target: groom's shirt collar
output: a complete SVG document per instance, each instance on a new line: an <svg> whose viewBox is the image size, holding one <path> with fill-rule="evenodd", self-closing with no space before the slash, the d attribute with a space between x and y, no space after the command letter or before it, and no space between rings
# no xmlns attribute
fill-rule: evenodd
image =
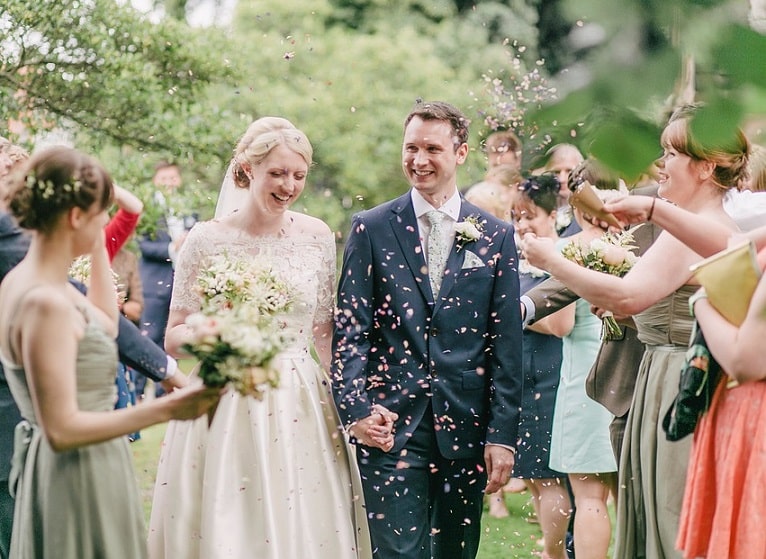
<svg viewBox="0 0 766 559"><path fill-rule="evenodd" d="M456 188L453 194L438 210L450 217L453 221L457 222L459 218L461 206L461 198ZM423 218L427 212L437 209L427 202L419 192L413 188L411 191L411 197L415 214L419 221Z"/></svg>

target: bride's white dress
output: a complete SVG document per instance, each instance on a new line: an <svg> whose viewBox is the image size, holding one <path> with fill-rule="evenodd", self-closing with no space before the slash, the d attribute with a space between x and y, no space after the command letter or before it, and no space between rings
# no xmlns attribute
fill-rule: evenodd
<svg viewBox="0 0 766 559"><path fill-rule="evenodd" d="M201 302L194 288L198 271L211 257L225 253L232 258L248 257L261 266L266 262L299 292L298 300L285 320L300 335L297 343L274 360L280 372L280 388L268 390L261 401L229 391L223 396L209 427L206 415L196 421L170 422L161 451L149 530L150 557L173 559L263 558L352 559L371 557L359 478L339 424L326 376L309 352L313 322L332 321L336 248L331 234L320 238L252 237L213 221L196 224L186 239L177 264L171 308L198 311Z"/></svg>

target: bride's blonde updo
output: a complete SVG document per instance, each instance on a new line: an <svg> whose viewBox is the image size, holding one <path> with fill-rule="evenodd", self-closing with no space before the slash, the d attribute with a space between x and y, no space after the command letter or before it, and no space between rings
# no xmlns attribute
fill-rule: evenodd
<svg viewBox="0 0 766 559"><path fill-rule="evenodd" d="M262 117L252 122L236 146L232 163L233 181L238 188L249 188L250 180L243 168L243 164L256 165L262 162L277 145L284 145L302 156L308 165L312 165L313 149L306 135L286 119L279 117Z"/></svg>
<svg viewBox="0 0 766 559"><path fill-rule="evenodd" d="M694 135L690 125L699 107L694 105L682 106L674 112L662 134L661 141L663 147L672 149L691 158L696 161L708 161L715 164L712 178L716 185L723 190L740 187L747 180L750 151L750 143L742 131L738 129L732 138L723 140L719 143L702 143Z"/></svg>

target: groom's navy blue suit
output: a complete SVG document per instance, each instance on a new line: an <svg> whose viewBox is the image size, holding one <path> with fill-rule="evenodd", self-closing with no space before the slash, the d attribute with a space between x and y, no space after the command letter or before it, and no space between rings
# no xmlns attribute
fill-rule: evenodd
<svg viewBox="0 0 766 559"><path fill-rule="evenodd" d="M521 324L516 253L512 227L462 200L459 222L474 214L484 223L481 239L462 243L456 238L449 255L439 295L432 294L411 193L355 216L346 248L338 292L338 308L333 376L336 403L345 426L370 415L375 402L398 414L393 448L389 453L359 444L357 457L362 474L372 538L377 558L400 557L473 558L478 547L483 490L487 482L483 456L485 443L516 447L521 387ZM427 501L426 515L418 513Z"/></svg>

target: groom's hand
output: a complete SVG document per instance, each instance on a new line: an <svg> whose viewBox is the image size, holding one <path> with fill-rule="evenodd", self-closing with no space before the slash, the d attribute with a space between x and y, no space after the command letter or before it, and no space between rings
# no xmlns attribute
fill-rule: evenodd
<svg viewBox="0 0 766 559"><path fill-rule="evenodd" d="M372 407L370 415L357 421L349 430L350 434L357 439L358 442L367 446L375 447L387 452L393 447L394 441L393 433L394 421L398 418L398 414L390 411L383 406L376 404Z"/></svg>
<svg viewBox="0 0 766 559"><path fill-rule="evenodd" d="M513 452L508 448L499 445L487 444L485 447L484 455L487 472L488 482L485 491L486 494L491 494L501 489L510 479L515 460Z"/></svg>

